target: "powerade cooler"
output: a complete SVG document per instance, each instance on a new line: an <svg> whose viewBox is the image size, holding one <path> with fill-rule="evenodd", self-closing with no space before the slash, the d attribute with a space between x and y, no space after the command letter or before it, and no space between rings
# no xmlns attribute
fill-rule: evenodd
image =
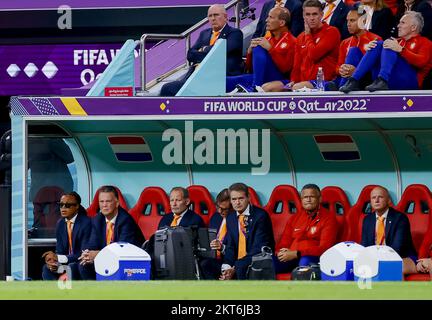
<svg viewBox="0 0 432 320"><path fill-rule="evenodd" d="M94 261L96 273L96 280L150 280L151 262L151 257L147 252L138 247L128 243L122 242L118 242L108 245L99 252Z"/></svg>

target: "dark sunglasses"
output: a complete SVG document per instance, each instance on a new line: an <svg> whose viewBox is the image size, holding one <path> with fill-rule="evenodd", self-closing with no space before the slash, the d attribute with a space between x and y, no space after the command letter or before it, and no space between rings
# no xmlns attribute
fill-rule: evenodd
<svg viewBox="0 0 432 320"><path fill-rule="evenodd" d="M63 203L59 202L58 204L61 209L63 207L68 208L72 208L70 207L75 206L78 204L74 203Z"/></svg>

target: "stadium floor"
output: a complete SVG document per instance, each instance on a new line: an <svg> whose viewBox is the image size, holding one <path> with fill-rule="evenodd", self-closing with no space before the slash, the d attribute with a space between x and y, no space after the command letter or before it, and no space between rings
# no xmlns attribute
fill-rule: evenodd
<svg viewBox="0 0 432 320"><path fill-rule="evenodd" d="M328 299L347 300L368 299L386 299L390 300L407 299L419 300L423 299L432 300L432 282L376 282L371 284L371 289L360 289L356 282L316 282L294 281L232 281L228 282L212 281L158 281L136 282L119 282L73 281L71 289L59 289L57 282L29 281L25 282L15 281L13 282L0 282L0 299L15 300L32 300L36 299L49 300L67 299L116 300L124 299L129 300L239 300L280 300L315 299L319 300Z"/></svg>

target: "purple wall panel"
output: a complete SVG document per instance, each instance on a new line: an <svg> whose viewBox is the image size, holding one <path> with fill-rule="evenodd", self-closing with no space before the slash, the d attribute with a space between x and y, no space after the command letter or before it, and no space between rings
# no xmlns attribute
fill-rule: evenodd
<svg viewBox="0 0 432 320"><path fill-rule="evenodd" d="M78 44L76 45L36 45L0 46L0 95L23 95L60 94L60 89L81 87L95 78L98 74L102 73L115 55L117 51L123 44Z"/></svg>
<svg viewBox="0 0 432 320"><path fill-rule="evenodd" d="M0 6L0 10L3 9L56 9L62 5L67 5L73 8L91 8L95 7L98 8L117 7L121 8L134 7L145 7L168 6L200 5L209 5L215 2L214 1L206 0L125 0L121 1L115 0L70 0L66 1L62 0L16 0L12 1L1 1ZM219 3L228 3L230 0L225 0L223 1L219 1Z"/></svg>

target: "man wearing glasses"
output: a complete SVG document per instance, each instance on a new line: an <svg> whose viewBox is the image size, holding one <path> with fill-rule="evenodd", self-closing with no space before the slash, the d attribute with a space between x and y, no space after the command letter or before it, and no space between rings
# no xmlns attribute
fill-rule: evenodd
<svg viewBox="0 0 432 320"><path fill-rule="evenodd" d="M43 280L57 280L63 272L59 273L59 268L60 264L69 266L71 270L72 280L80 280L77 263L85 244L88 240L91 232L91 220L87 216L85 209L81 205L81 197L75 192L71 192L62 195L59 204L61 217L58 221L56 227L56 253L49 251L44 253L42 257L46 260L42 270L42 276Z"/></svg>
<svg viewBox="0 0 432 320"><path fill-rule="evenodd" d="M92 230L89 242L79 258L80 262L79 269L80 275L83 280L94 280L96 276L94 265L94 260L98 253L106 246L115 242L126 242L141 247L145 239L138 226L128 212L119 206L119 202L117 190L112 186L104 186L100 188L99 197L99 205L100 211L92 220Z"/></svg>
<svg viewBox="0 0 432 320"><path fill-rule="evenodd" d="M229 191L226 187L217 195L216 200L216 206L217 210L211 217L209 224L209 229L217 230L217 235L215 240L211 241L210 246L213 250L217 250L215 259L201 259L200 264L201 268L204 279L213 280L219 279L221 273L221 269L224 250L224 241L226 237L227 231L226 218L228 214L232 211L232 207L230 201L230 195Z"/></svg>

